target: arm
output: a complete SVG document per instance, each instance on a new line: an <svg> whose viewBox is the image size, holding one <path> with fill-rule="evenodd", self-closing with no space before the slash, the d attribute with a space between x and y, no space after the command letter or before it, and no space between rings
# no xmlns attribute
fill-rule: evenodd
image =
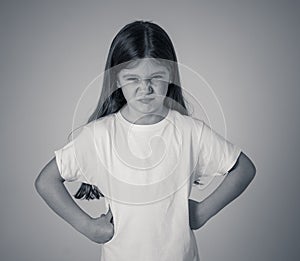
<svg viewBox="0 0 300 261"><path fill-rule="evenodd" d="M110 210L106 215L102 214L100 218L92 218L77 205L68 192L63 184L65 180L61 177L54 157L42 170L36 179L34 184L37 191L51 209L78 231L93 241L99 243L107 242L113 236L113 227L109 220L112 218Z"/></svg>
<svg viewBox="0 0 300 261"><path fill-rule="evenodd" d="M242 152L241 153L236 163L226 176L225 178L215 191L202 201L200 202L189 200L190 220L190 225L192 229L198 229L206 223L209 219L215 215L222 209L241 194L247 187L253 179L256 173L256 169L252 161Z"/></svg>

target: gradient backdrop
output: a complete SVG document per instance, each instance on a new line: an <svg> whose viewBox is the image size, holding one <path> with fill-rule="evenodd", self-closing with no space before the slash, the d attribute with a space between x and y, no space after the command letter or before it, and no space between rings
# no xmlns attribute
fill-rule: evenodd
<svg viewBox="0 0 300 261"><path fill-rule="evenodd" d="M0 40L1 46L0 61L1 165L0 202L1 206L0 241L1 261L54 261L99 260L101 247L85 238L59 217L47 206L34 189L34 180L47 162L54 156L53 151L63 145L71 129L73 113L79 97L86 85L103 70L111 41L115 35L124 25L137 19L149 20L158 23L168 32L174 44L179 61L201 74L210 82L222 106L227 126L227 136L233 143L238 144L256 165L257 175L246 191L209 221L206 225L196 232L201 260L206 261L266 261L297 260L300 245L299 234L299 221L300 175L298 166L300 122L299 111L300 83L300 37L299 33L300 15L300 1L223 1L29 1L0 1ZM104 209L102 200L97 202L76 202L92 215L100 215ZM75 192L80 184L66 184L70 192ZM204 196L197 190L194 195Z"/></svg>

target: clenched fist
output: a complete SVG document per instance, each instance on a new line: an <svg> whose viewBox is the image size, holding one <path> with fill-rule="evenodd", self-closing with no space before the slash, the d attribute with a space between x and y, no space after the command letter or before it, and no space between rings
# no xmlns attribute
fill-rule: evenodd
<svg viewBox="0 0 300 261"><path fill-rule="evenodd" d="M111 240L114 234L114 230L113 217L110 207L107 213L105 214L101 214L100 217L95 218L91 218L90 222L87 225L87 231L86 236L91 240L96 243L103 244Z"/></svg>

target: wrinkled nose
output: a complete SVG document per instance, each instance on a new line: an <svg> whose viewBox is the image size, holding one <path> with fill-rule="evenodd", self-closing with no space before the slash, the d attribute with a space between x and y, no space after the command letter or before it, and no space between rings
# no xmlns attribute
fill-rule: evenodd
<svg viewBox="0 0 300 261"><path fill-rule="evenodd" d="M149 79L145 79L141 81L140 85L140 89L144 91L146 93L152 93L153 89L152 87Z"/></svg>

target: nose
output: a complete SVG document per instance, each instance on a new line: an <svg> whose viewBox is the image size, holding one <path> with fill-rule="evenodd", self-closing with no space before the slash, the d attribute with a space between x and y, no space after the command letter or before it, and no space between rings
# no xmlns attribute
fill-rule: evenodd
<svg viewBox="0 0 300 261"><path fill-rule="evenodd" d="M152 88L150 82L151 79L144 79L142 80L141 81L141 89L147 92L152 92L153 89ZM146 83L143 82L146 81Z"/></svg>

